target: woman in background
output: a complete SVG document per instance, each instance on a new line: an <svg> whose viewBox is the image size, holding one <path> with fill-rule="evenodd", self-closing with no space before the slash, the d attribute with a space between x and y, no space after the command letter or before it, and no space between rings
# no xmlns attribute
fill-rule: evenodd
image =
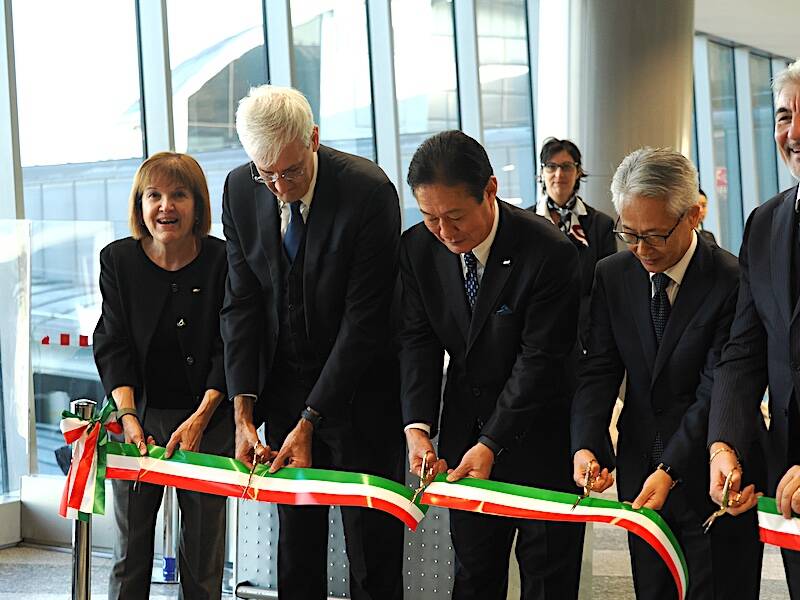
<svg viewBox="0 0 800 600"><path fill-rule="evenodd" d="M208 236L211 220L208 187L200 165L189 155L163 152L148 158L137 170L129 202L129 222L132 236L111 243L100 252L100 286L103 311L94 333L94 356L104 388L117 404L126 442L135 444L143 456L148 442L166 446L168 457L178 448L233 457L234 426L230 404L225 400L225 382L218 314L222 305L227 267L224 241ZM113 480L115 529L114 563L109 582L109 599L144 600L149 597L156 521L164 486ZM224 560L227 498L177 489L181 515L179 566L181 588L179 597L192 600L220 598Z"/></svg>

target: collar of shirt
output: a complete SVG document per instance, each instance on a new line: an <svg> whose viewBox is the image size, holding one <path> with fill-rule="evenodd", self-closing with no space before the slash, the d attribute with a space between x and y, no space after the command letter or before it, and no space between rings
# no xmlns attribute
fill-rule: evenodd
<svg viewBox="0 0 800 600"><path fill-rule="evenodd" d="M550 212L547 206L547 195L538 199L536 206L536 214L544 217L551 222L553 222ZM576 196L576 201L572 211L575 216L585 216L588 212L582 199L580 196Z"/></svg>
<svg viewBox="0 0 800 600"><path fill-rule="evenodd" d="M800 186L798 186L798 189L795 201L795 210L796 212L800 212Z"/></svg>
<svg viewBox="0 0 800 600"><path fill-rule="evenodd" d="M472 250L478 261L477 268L479 282L482 277L484 268L487 263L491 248L497 232L499 221L499 203L495 199L493 225L487 237ZM461 261L462 271L466 277L467 268L464 260L463 253L459 255Z"/></svg>
<svg viewBox="0 0 800 600"><path fill-rule="evenodd" d="M309 187L305 195L298 200L301 204L300 211L304 221L307 222L310 209L310 205L313 199L316 183L318 171L318 153L314 152L312 161L313 163L313 172ZM285 235L290 219L290 203L279 200L276 196L281 223L281 236Z"/></svg>
<svg viewBox="0 0 800 600"><path fill-rule="evenodd" d="M697 244L697 233L692 230L692 241L689 247L681 259L674 265L663 272L671 279L667 289L667 293L670 303L673 304L689 264L696 250ZM649 273L651 284L651 298L655 293L655 288L652 282L654 273Z"/></svg>

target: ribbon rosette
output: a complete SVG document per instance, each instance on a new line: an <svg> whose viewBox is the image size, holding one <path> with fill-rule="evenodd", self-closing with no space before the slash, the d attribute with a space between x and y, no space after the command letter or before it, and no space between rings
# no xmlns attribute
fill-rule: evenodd
<svg viewBox="0 0 800 600"><path fill-rule="evenodd" d="M73 445L72 462L69 470L60 505L59 513L62 517L85 520L92 514L105 514L105 487L107 456L108 431L119 434L123 430L116 418L117 407L113 400L109 399L100 412L87 420L69 411L63 411L60 426L66 442Z"/></svg>

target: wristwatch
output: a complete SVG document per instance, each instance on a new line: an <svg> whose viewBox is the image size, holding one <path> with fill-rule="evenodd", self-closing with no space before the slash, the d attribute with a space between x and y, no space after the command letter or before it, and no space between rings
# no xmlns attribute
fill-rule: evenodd
<svg viewBox="0 0 800 600"><path fill-rule="evenodd" d="M672 480L672 484L670 489L674 488L681 480L680 476L677 473L671 466L666 464L662 462L657 466L657 470L661 470L670 476Z"/></svg>
<svg viewBox="0 0 800 600"><path fill-rule="evenodd" d="M312 408L308 406L306 406L300 415L301 418L306 420L310 422L315 429L317 428L322 420L322 416L319 412Z"/></svg>

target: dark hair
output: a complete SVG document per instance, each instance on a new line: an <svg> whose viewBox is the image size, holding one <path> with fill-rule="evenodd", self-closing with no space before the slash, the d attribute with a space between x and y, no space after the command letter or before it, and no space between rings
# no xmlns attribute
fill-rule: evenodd
<svg viewBox="0 0 800 600"><path fill-rule="evenodd" d="M485 188L489 179L494 173L485 149L474 139L458 130L450 130L438 133L424 141L416 151L411 161L406 181L414 193L421 185L439 184L450 186L464 185L469 193L478 203L482 202Z"/></svg>
<svg viewBox="0 0 800 600"><path fill-rule="evenodd" d="M698 195L701 195L707 198L708 198L707 194L704 192L702 188L698 186Z"/></svg>
<svg viewBox="0 0 800 600"><path fill-rule="evenodd" d="M578 175L573 189L573 193L577 192L580 186L580 180L587 175L582 166L582 158L581 153L576 144L570 140L566 139L559 139L554 137L550 137L545 140L540 153L540 166L542 166L547 162L555 155L562 151L566 151L578 165ZM542 188L542 193L546 195L546 188L543 177L540 177Z"/></svg>

